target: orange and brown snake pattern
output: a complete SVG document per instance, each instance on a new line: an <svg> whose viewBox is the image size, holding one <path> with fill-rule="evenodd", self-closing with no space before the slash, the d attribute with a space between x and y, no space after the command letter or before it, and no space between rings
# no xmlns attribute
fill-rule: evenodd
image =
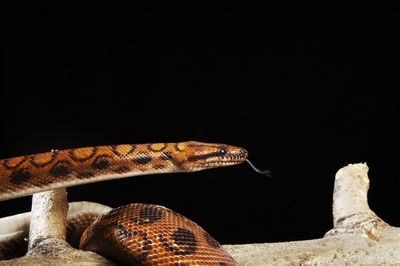
<svg viewBox="0 0 400 266"><path fill-rule="evenodd" d="M241 148L222 144L213 144L191 141L187 142L100 146L71 149L23 156L0 160L0 201L33 194L42 191L88 183L139 175L179 172L191 172L205 169L242 163L247 157L247 151ZM82 236L80 246L85 249L99 252L125 264L162 265L180 264L191 265L237 265L233 260L222 248L217 241L196 224L179 214L160 206L141 204L131 204L114 210L99 217Z"/></svg>

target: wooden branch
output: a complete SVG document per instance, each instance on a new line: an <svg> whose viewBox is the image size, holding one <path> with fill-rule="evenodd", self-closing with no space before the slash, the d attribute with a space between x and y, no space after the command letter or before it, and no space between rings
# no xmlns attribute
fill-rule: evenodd
<svg viewBox="0 0 400 266"><path fill-rule="evenodd" d="M224 245L224 247L235 259L241 265L352 265L356 264L367 265L391 265L400 263L400 228L390 226L369 209L367 198L367 192L369 187L368 168L365 164L351 164L337 171L335 182L333 200L333 219L334 227L321 239L280 243L251 244L243 245ZM113 265L111 262L94 253L75 250L68 246L64 241L65 203L66 205L65 191L52 191L57 195L35 198L32 211L34 214L31 219L30 248L27 256L19 259L0 262L0 265L52 265L56 264L61 265ZM46 229L55 226L51 231ZM46 217L54 215L58 217ZM18 230L22 230L18 224Z"/></svg>
<svg viewBox="0 0 400 266"><path fill-rule="evenodd" d="M68 209L68 205L65 188L60 188L60 189L34 194L32 200L32 204L30 224L28 248L28 255L32 255L38 252L40 253L43 247L39 247L48 241L44 241L47 239L51 240L51 244L65 242L66 232L66 220ZM61 241L54 241L59 240Z"/></svg>
<svg viewBox="0 0 400 266"><path fill-rule="evenodd" d="M313 240L278 243L274 243L239 245L225 245L224 247L235 259L241 265L359 265L380 265L384 264L391 265L400 263L400 228L391 227L378 217L369 208L367 200L367 192L369 187L368 168L366 164L351 164L337 171L335 182L333 200L333 214L334 228L327 233L324 238Z"/></svg>
<svg viewBox="0 0 400 266"><path fill-rule="evenodd" d="M58 189L39 193L33 195L30 221L30 225L28 249L26 256L17 259L5 261L1 261L0 265L116 265L103 257L95 253L78 250L71 247L66 241L66 218L68 209L68 205L65 188Z"/></svg>

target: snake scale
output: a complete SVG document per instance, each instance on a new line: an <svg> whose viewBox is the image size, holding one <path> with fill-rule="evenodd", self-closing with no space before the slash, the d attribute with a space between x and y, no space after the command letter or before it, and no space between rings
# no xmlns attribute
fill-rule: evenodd
<svg viewBox="0 0 400 266"><path fill-rule="evenodd" d="M223 144L214 144L191 141L186 142L170 143L136 144L99 146L62 150L23 156L0 160L0 201L24 196L43 191L82 184L139 175L180 172L191 172L211 168L239 164L247 159L247 151L241 148ZM80 248L97 252L121 263L133 265L237 265L232 257L223 249L219 243L198 225L181 215L161 206L145 204L131 204L114 209L109 212L98 217L84 232L80 240Z"/></svg>

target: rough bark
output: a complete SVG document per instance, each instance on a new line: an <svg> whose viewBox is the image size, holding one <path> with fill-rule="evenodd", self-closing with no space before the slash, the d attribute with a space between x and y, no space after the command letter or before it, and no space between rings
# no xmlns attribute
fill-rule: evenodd
<svg viewBox="0 0 400 266"><path fill-rule="evenodd" d="M369 208L367 200L367 192L369 187L368 168L365 164L351 164L336 172L333 200L333 217L334 227L321 239L280 243L251 244L243 245L224 245L224 247L235 259L241 265L352 265L356 264L363 265L400 264L400 228L392 227L379 218ZM26 257L1 263L4 265L31 264L40 265L63 265L67 264L74 265L113 265L110 261L90 252L77 251L69 247L59 233L64 229L60 228L54 233L45 233L39 230L38 237L31 236L33 243ZM44 219L44 223L57 219L64 220L64 211L56 210L48 212L43 210L42 215L56 215L61 217ZM43 241L50 241L61 242L59 246L43 244L39 239L44 236ZM46 247L45 251L32 252L39 245ZM41 203L45 205L57 206L54 203ZM62 196L56 200L65 201ZM44 201L53 201L50 197ZM37 229L31 228L31 233Z"/></svg>

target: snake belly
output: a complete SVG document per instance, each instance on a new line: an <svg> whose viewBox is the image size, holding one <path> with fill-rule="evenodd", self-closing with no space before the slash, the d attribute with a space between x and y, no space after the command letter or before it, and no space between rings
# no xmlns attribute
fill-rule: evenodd
<svg viewBox="0 0 400 266"><path fill-rule="evenodd" d="M214 144L191 141L186 142L115 145L90 147L62 150L23 156L0 160L0 201L30 195L35 193L52 189L139 175L180 172L191 172L211 168L239 164L247 159L247 151L241 148L223 144ZM142 204L130 204L113 210L101 216L83 233L80 243L81 248L98 252L125 264L158 265L182 264L189 265L236 265L235 261L222 248L217 241L196 224L183 216L161 206Z"/></svg>

